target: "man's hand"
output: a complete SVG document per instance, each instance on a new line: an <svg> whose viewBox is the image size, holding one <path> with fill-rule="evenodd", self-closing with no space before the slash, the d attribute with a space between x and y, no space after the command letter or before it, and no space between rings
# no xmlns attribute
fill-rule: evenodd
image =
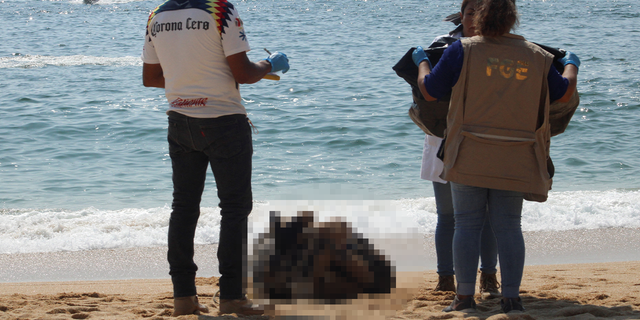
<svg viewBox="0 0 640 320"><path fill-rule="evenodd" d="M264 60L268 61L271 65L272 67L271 72L275 72L282 71L283 74L287 72L289 69L289 61L287 57L284 53L278 52L273 52L275 53L269 55L269 57Z"/></svg>
<svg viewBox="0 0 640 320"><path fill-rule="evenodd" d="M257 63L251 62L248 58L245 52L241 52L227 57L230 68L236 82L242 84L248 84L260 81L271 69L271 65L265 60L258 61Z"/></svg>

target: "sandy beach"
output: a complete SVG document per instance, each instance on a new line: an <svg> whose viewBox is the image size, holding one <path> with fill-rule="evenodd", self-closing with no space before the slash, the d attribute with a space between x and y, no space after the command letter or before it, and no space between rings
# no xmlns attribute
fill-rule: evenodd
<svg viewBox="0 0 640 320"><path fill-rule="evenodd" d="M521 290L526 313L516 317L501 314L498 300L481 300L477 295L478 313L464 314L459 312L445 313L440 311L453 300L453 293L433 292L437 279L432 236L410 240L378 240L375 248L381 248L395 264L397 269L397 289L391 294L379 296L362 296L345 305L317 305L301 302L296 305L277 305L269 311L271 318L284 319L503 319L640 319L640 230L633 228L613 228L607 229L565 231L561 232L525 232L527 247L526 265ZM169 279L165 247L63 252L8 254L0 254L0 320L20 319L169 319L173 309L172 285ZM210 306L210 313L200 316L181 317L185 319L226 319L234 316L219 317L212 298L217 290L217 274L216 245L198 245L196 249L196 261L199 266L198 289L201 301ZM266 316L255 319L270 319Z"/></svg>
<svg viewBox="0 0 640 320"><path fill-rule="evenodd" d="M440 312L451 300L454 294L433 292L438 276L432 271L398 273L398 288L394 294L377 297L363 297L347 305L313 305L279 306L270 313L282 319L384 319L577 319L640 319L640 261L620 262L526 266L521 293L527 313L514 317L501 314L498 300L482 300L478 299L478 312L474 314L464 314L459 312L447 313ZM166 279L144 280L115 280L5 283L0 284L0 319L169 319L173 306L170 281ZM197 278L201 302L206 302L210 308L210 314L198 316L182 316L181 319L219 319L238 318L234 315L219 316L212 298L217 289L217 277ZM251 317L257 319L270 319L265 317Z"/></svg>

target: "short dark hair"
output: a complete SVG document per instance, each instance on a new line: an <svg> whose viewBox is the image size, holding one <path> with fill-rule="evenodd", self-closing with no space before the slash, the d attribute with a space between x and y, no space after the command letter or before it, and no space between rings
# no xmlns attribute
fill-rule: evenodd
<svg viewBox="0 0 640 320"><path fill-rule="evenodd" d="M469 3L474 2L474 1L478 3L481 1L479 0L463 0L461 4L461 9L460 11L463 15L465 10L465 9Z"/></svg>
<svg viewBox="0 0 640 320"><path fill-rule="evenodd" d="M509 32L513 27L519 24L518 14L517 9L515 4L515 0L480 0L476 9L474 19L474 23L476 27L476 32L480 35L488 37L497 37Z"/></svg>

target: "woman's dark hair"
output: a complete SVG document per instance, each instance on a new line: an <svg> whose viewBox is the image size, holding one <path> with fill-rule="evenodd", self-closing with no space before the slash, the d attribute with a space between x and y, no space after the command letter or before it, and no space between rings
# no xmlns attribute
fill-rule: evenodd
<svg viewBox="0 0 640 320"><path fill-rule="evenodd" d="M461 6L461 11L460 9L461 14L464 14L465 9L469 3L474 2L479 2L479 0L463 0Z"/></svg>
<svg viewBox="0 0 640 320"><path fill-rule="evenodd" d="M488 37L497 37L509 32L513 27L518 25L519 22L517 9L515 4L515 0L481 0L476 7L474 19L477 34Z"/></svg>

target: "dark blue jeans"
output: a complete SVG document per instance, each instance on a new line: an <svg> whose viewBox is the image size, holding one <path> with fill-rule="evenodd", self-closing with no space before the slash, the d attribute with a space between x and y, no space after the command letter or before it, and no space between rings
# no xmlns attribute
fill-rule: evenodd
<svg viewBox="0 0 640 320"><path fill-rule="evenodd" d="M251 172L253 151L250 126L245 115L232 115L215 118L192 118L171 111L169 115L168 139L173 171L172 177L174 189L171 215L168 236L168 258L175 297L196 296L195 278L197 267L193 259L195 230L200 213L200 202L205 183L207 167L211 166L217 187L221 217L220 234L217 256L219 261L221 299L239 299L244 296L247 248L247 218L252 209Z"/></svg>

